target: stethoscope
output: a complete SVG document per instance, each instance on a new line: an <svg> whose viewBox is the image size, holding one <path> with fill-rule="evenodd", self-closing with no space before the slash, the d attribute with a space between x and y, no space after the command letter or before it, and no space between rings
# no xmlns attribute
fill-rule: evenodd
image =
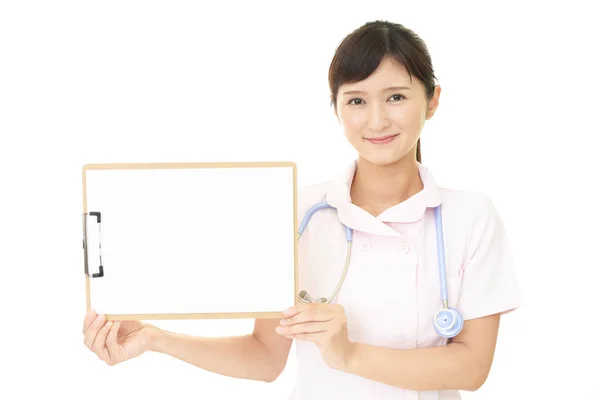
<svg viewBox="0 0 600 400"><path fill-rule="evenodd" d="M444 307L436 313L433 321L434 327L437 333L444 338L451 338L456 336L461 331L464 321L460 313L455 309L449 307L446 280L445 251L443 236L443 230L440 205L434 208L436 224L437 240L438 265L439 269L441 298ZM347 252L345 264L343 272L333 292L328 298L322 297L314 300L306 290L299 291L298 300L303 303L330 303L337 295L346 276L351 256L353 233L352 229L344 225L345 229L347 246ZM326 208L336 208L324 201L311 207L306 213L299 226L298 233L298 240L304 232L311 218L316 212Z"/></svg>

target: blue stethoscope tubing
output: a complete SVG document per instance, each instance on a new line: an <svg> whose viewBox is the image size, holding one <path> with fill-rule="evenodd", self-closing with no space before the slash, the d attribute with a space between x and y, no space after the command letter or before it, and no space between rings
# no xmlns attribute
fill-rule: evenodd
<svg viewBox="0 0 600 400"><path fill-rule="evenodd" d="M441 204L434 208L434 212L436 225L437 241L438 265L440 281L440 290L443 307L438 311L434 317L433 324L436 331L441 337L449 339L455 337L461 331L464 324L464 320L461 314L455 309L448 306L447 278L446 276L445 253L442 219L441 214ZM314 300L307 291L303 290L299 292L298 297L299 301L306 303L330 303L337 295L345 278L350 263L351 249L353 238L353 230L342 224L345 228L347 246L347 253L346 260L343 272L334 291L328 298L322 297ZM320 210L329 208L336 209L325 201L322 201L309 208L301 222L298 229L298 239L300 239L313 215Z"/></svg>

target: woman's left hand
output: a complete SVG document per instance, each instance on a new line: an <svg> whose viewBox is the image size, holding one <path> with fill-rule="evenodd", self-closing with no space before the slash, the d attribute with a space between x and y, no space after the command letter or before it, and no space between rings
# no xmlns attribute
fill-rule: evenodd
<svg viewBox="0 0 600 400"><path fill-rule="evenodd" d="M341 370L348 364L354 346L348 337L346 317L343 306L338 304L318 303L301 303L283 312L284 317L275 331L281 335L293 339L312 342L316 344L320 351L323 359L328 366L334 369Z"/></svg>

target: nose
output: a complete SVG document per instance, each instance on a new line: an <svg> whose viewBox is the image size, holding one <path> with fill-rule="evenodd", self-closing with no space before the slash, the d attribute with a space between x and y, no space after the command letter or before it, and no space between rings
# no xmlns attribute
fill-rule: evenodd
<svg viewBox="0 0 600 400"><path fill-rule="evenodd" d="M375 103L371 107L369 111L369 117L368 124L371 131L378 132L385 130L390 124L385 106Z"/></svg>

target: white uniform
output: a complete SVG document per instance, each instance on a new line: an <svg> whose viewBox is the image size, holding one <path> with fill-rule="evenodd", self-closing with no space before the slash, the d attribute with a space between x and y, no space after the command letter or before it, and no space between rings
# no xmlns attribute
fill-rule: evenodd
<svg viewBox="0 0 600 400"><path fill-rule="evenodd" d="M354 241L351 261L346 279L334 303L342 304L346 312L350 340L376 346L404 349L445 345L446 340L438 336L433 326L433 316L442 307L437 254L435 219L432 209L441 203L446 254L447 286L450 306L460 311L465 320L515 310L521 303L521 295L514 270L511 252L503 224L491 200L484 195L438 187L432 175L424 165L418 165L424 189L409 199L387 210L378 217L374 217L350 202L349 190L356 164L352 164L339 180L302 188L299 199L299 218L303 217L307 209L318 202L326 200L338 210L320 210L312 218L299 243L299 290L305 289L314 297L327 297L333 291L343 270L347 247L343 223L354 230ZM314 343L296 341L298 367L297 383L292 395L292 400L373 399L381 400L394 399L460 399L459 391L418 392L401 389L331 369L323 361Z"/></svg>

